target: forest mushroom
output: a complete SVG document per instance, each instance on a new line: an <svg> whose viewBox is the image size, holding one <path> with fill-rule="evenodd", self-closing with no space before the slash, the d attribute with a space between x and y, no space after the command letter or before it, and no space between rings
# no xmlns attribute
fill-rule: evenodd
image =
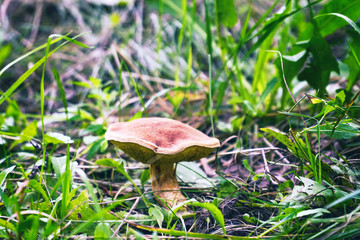
<svg viewBox="0 0 360 240"><path fill-rule="evenodd" d="M105 134L105 138L110 141L129 156L136 160L146 164L150 164L150 168L151 185L154 195L159 204L164 207L172 207L186 199L180 191L179 183L176 176L174 164L183 161L194 161L207 156L216 148L220 146L219 139L209 137L195 128L176 120L164 118L151 117L138 119L128 122L121 122L110 125Z"/></svg>

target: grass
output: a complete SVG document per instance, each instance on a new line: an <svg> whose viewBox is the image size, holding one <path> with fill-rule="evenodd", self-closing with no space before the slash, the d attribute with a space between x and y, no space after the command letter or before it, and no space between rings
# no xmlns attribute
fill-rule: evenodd
<svg viewBox="0 0 360 240"><path fill-rule="evenodd" d="M148 0L109 5L91 3L84 1L67 3L46 1L2 2L1 32L5 33L0 41L0 239L160 239L165 238L194 239L355 239L360 235L359 180L359 93L360 51L358 13L359 1L269 1L253 2L222 0L186 1ZM182 190L195 214L187 218L175 215L176 210L164 209L157 204L151 191L148 167L132 160L105 140L104 133L110 123L129 120L148 116L173 118L188 123L207 134L220 138L222 146L209 157L195 163L182 163L177 166L177 174Z"/></svg>

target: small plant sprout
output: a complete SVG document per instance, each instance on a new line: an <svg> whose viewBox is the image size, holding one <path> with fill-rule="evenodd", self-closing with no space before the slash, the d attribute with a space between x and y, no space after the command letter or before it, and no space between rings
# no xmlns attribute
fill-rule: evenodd
<svg viewBox="0 0 360 240"><path fill-rule="evenodd" d="M110 125L104 137L110 141L117 147L134 159L146 164L150 164L150 168L151 184L154 196L161 206L170 208L186 200L185 196L181 193L178 181L176 176L174 164L183 161L195 161L210 154L216 148L220 146L219 140L208 136L196 129L188 125L172 119L153 117L155 118L144 118L138 119L128 122L121 122Z"/></svg>

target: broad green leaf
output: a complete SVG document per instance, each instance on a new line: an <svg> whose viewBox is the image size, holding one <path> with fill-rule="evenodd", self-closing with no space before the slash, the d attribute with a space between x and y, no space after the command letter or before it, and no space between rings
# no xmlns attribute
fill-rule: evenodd
<svg viewBox="0 0 360 240"><path fill-rule="evenodd" d="M216 9L219 23L220 23L228 27L232 27L236 24L237 20L237 16L234 0L216 0Z"/></svg>
<svg viewBox="0 0 360 240"><path fill-rule="evenodd" d="M44 140L47 144L51 143L56 144L62 143L66 143L70 144L74 142L69 136L65 136L64 134L56 132L49 132L44 136Z"/></svg>
<svg viewBox="0 0 360 240"><path fill-rule="evenodd" d="M100 222L96 227L94 233L94 238L95 240L99 240L110 239L111 233L110 228L108 223L106 223Z"/></svg>
<svg viewBox="0 0 360 240"><path fill-rule="evenodd" d="M325 207L327 209L328 209L334 206L343 202L345 202L352 199L353 198L355 198L359 199L360 193L360 189L358 189L350 193L344 195L340 198L339 198Z"/></svg>
<svg viewBox="0 0 360 240"><path fill-rule="evenodd" d="M7 44L3 46L0 49L0 66L1 66L5 59L8 58L9 55L11 51L12 46L10 45L12 44Z"/></svg>
<svg viewBox="0 0 360 240"><path fill-rule="evenodd" d="M326 135L335 139L348 139L360 135L360 131L354 127L350 126L351 125L341 123L337 126L336 127L334 131L333 132L334 126L335 125L320 125L320 132ZM316 128L312 128L307 131L309 132L317 132L317 130Z"/></svg>
<svg viewBox="0 0 360 240"><path fill-rule="evenodd" d="M144 189L144 186L146 182L150 179L150 173L149 169L144 169L140 177L141 184L143 189Z"/></svg>
<svg viewBox="0 0 360 240"><path fill-rule="evenodd" d="M104 166L116 168L114 169L118 172L119 172L129 180L129 182L131 182L135 189L142 198L146 205L149 206L150 206L150 204L148 200L142 193L136 184L129 175L126 171L124 167L124 162L120 163L112 159L106 158L104 159L102 159L95 161L95 164Z"/></svg>
<svg viewBox="0 0 360 240"><path fill-rule="evenodd" d="M68 218L71 219L77 220L82 219L87 219L88 216L91 216L92 213L95 213L90 209L92 208L88 208L89 204L89 199L87 190L85 188L78 196L78 197L71 201L69 203L67 206L67 212L71 212L71 213Z"/></svg>
<svg viewBox="0 0 360 240"><path fill-rule="evenodd" d="M343 196L344 193L336 190L332 190L328 189L324 186L317 182L311 179L303 177L299 177L300 182L301 181L303 185L298 185L294 186L293 190L291 195L285 198L284 203L287 203L299 205L306 204L305 200L309 200L310 201L312 200L311 196L323 196L326 201L327 202L331 202L332 200Z"/></svg>
<svg viewBox="0 0 360 240"><path fill-rule="evenodd" d="M33 189L42 195L45 200L48 201L49 201L49 198L47 194L40 183L36 180L35 179L31 179L28 186L29 187Z"/></svg>
<svg viewBox="0 0 360 240"><path fill-rule="evenodd" d="M12 148L18 144L22 143L23 142L31 140L32 138L36 136L37 132L37 121L33 121L25 127L25 129L21 132L20 139L15 141L11 144L10 148Z"/></svg>
<svg viewBox="0 0 360 240"><path fill-rule="evenodd" d="M102 87L101 86L101 79L96 78L92 77L89 77L89 81L92 83L93 87L98 88Z"/></svg>
<svg viewBox="0 0 360 240"><path fill-rule="evenodd" d="M104 166L116 168L121 167L121 163L118 162L113 159L108 158L104 158L102 159L97 160L96 159L95 164L102 166Z"/></svg>
<svg viewBox="0 0 360 240"><path fill-rule="evenodd" d="M341 91L337 94L335 98L335 102L337 103L339 107L342 107L344 103L345 99L346 95L345 97L345 93L343 90Z"/></svg>
<svg viewBox="0 0 360 240"><path fill-rule="evenodd" d="M339 1L328 1L319 12L319 15L315 17L322 36L326 36L332 33L338 29L348 24L352 25L351 22L356 22L359 16L360 2L359 0L343 0Z"/></svg>
<svg viewBox="0 0 360 240"><path fill-rule="evenodd" d="M156 206L155 207L151 207L149 210L149 215L155 219L160 227L162 226L162 222L164 221L164 216L161 210Z"/></svg>
<svg viewBox="0 0 360 240"><path fill-rule="evenodd" d="M297 138L299 145L298 145L291 140L285 133L283 133L276 129L272 128L261 128L262 131L267 132L272 136L285 145L286 145L290 152L294 154L296 156L302 159L306 159L309 157L304 153L308 152L303 150L307 148L306 145L301 138Z"/></svg>
<svg viewBox="0 0 360 240"><path fill-rule="evenodd" d="M66 156L62 156L58 157L51 156L50 159L57 177L60 178L65 171L66 167ZM73 178L74 176L74 172L78 164L76 161L74 162L70 162L70 168L72 171L71 177Z"/></svg>
<svg viewBox="0 0 360 240"><path fill-rule="evenodd" d="M93 143L92 144L89 150L87 155L87 159L90 159L98 153L100 152L103 146L103 142L106 141L104 138L101 138L99 139Z"/></svg>
<svg viewBox="0 0 360 240"><path fill-rule="evenodd" d="M1 218L0 219L0 226L3 228L13 231L14 233L16 232L16 228L15 227L12 223Z"/></svg>
<svg viewBox="0 0 360 240"><path fill-rule="evenodd" d="M310 209L298 212L296 216L297 217L299 218L302 217L310 215L315 215L315 213L317 217L322 216L324 214L328 214L332 213L328 210L323 208L317 208L315 209Z"/></svg>
<svg viewBox="0 0 360 240"><path fill-rule="evenodd" d="M225 223L224 218L222 213L214 204L205 202L206 203L190 201L186 205L199 207L207 209L212 215L217 222L219 223L222 228L225 235L226 235Z"/></svg>
<svg viewBox="0 0 360 240"><path fill-rule="evenodd" d="M326 40L324 40L321 36L315 35L311 39L307 47L309 53L312 57L306 67L302 70L298 76L299 80L305 80L314 88L323 92L324 92L328 84L331 72L334 71L339 73L339 68L338 63L332 54L332 50Z"/></svg>
<svg viewBox="0 0 360 240"><path fill-rule="evenodd" d="M2 171L1 170L0 177L0 187L2 190L3 186L3 185L7 176L15 167L16 166L12 166L8 168Z"/></svg>

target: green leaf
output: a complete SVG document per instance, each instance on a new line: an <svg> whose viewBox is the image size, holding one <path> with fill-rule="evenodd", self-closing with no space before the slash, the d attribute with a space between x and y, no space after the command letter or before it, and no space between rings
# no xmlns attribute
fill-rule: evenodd
<svg viewBox="0 0 360 240"><path fill-rule="evenodd" d="M236 24L237 20L237 15L235 5L233 0L216 0L216 7L217 15L219 23L231 28L232 27Z"/></svg>
<svg viewBox="0 0 360 240"><path fill-rule="evenodd" d="M70 137L65 135L61 133L55 132L49 132L44 136L44 140L48 145L49 143L56 144L65 143L70 144L74 142Z"/></svg>
<svg viewBox="0 0 360 240"><path fill-rule="evenodd" d="M288 203L292 204L301 205L307 202L305 202L305 200L312 201L312 199L308 197L311 196L321 196L325 198L326 202L330 202L335 199L338 198L342 197L345 193L335 190L327 189L326 187L315 181L311 179L303 177L299 177L300 182L301 181L303 185L298 185L294 186L293 190L291 195L285 198L284 203L288 202Z"/></svg>
<svg viewBox="0 0 360 240"><path fill-rule="evenodd" d="M63 105L65 109L65 113L67 117L67 121L68 119L68 112L67 105L66 94L60 78L60 76L56 68L52 67L52 69L53 75L57 83L57 84L60 94L63 104Z"/></svg>
<svg viewBox="0 0 360 240"><path fill-rule="evenodd" d="M346 16L339 13L327 13L329 14L324 14L316 16L315 18L326 16L335 16L341 18L349 24L356 32L360 34L360 29L356 24L356 23ZM360 5L359 6L360 8Z"/></svg>
<svg viewBox="0 0 360 240"><path fill-rule="evenodd" d="M7 44L3 46L0 49L0 66L1 66L5 59L8 58L9 54L10 56L11 49L11 45L9 44Z"/></svg>
<svg viewBox="0 0 360 240"><path fill-rule="evenodd" d="M93 87L97 88L101 88L101 80L97 78L91 77L89 77L89 81L92 83Z"/></svg>
<svg viewBox="0 0 360 240"><path fill-rule="evenodd" d="M85 188L78 196L78 197L71 201L69 203L67 206L66 211L70 213L71 211L71 214L67 217L70 219L78 220L83 219L88 219L94 212L93 210L89 208L89 199L87 190Z"/></svg>
<svg viewBox="0 0 360 240"><path fill-rule="evenodd" d="M337 126L336 127L334 131L333 132L334 126L335 125L320 125L320 132L326 135L335 139L348 139L357 136L359 136L360 132L359 130L354 127L350 126L351 125L341 123ZM312 128L307 131L309 132L317 132L317 130L316 128Z"/></svg>
<svg viewBox="0 0 360 240"><path fill-rule="evenodd" d="M135 189L142 198L146 205L149 206L150 206L150 204L148 200L142 193L136 184L129 175L126 171L124 167L124 162L120 163L112 159L106 158L104 159L102 159L95 161L95 164L109 167L113 167L115 168L117 172L119 172L124 176L131 182Z"/></svg>
<svg viewBox="0 0 360 240"><path fill-rule="evenodd" d="M156 206L155 207L151 207L149 210L149 215L154 218L157 222L160 228L162 225L163 220L164 222L164 216L161 210Z"/></svg>
<svg viewBox="0 0 360 240"><path fill-rule="evenodd" d="M63 156L57 157L51 156L50 159L55 172L57 177L60 178L63 174L65 171L66 166L66 162L67 156ZM78 165L76 161L74 162L70 162L70 168L72 171L71 176L73 179L75 169L77 166Z"/></svg>
<svg viewBox="0 0 360 240"><path fill-rule="evenodd" d="M274 137L288 148L290 152L294 154L296 156L302 159L308 159L308 157L305 153L308 151L303 151L308 148L301 138L297 138L298 142L298 144L294 143L285 133L283 133L276 129L272 128L261 128L262 131L267 132L272 136Z"/></svg>
<svg viewBox="0 0 360 240"><path fill-rule="evenodd" d="M146 182L150 179L150 173L149 169L144 169L144 170L141 175L140 178L141 183L143 190L144 188L144 186Z"/></svg>
<svg viewBox="0 0 360 240"><path fill-rule="evenodd" d="M8 168L2 171L1 170L0 177L0 188L2 189L4 183L7 176L15 167L16 166L12 166Z"/></svg>
<svg viewBox="0 0 360 240"><path fill-rule="evenodd" d="M336 95L335 100L339 107L342 107L344 103L346 96L345 97L345 93L343 90L341 91Z"/></svg>
<svg viewBox="0 0 360 240"><path fill-rule="evenodd" d="M94 238L95 240L99 240L110 239L111 233L110 228L108 223L104 223L100 222L96 227L94 233Z"/></svg>
<svg viewBox="0 0 360 240"><path fill-rule="evenodd" d="M89 150L87 155L87 159L91 159L94 156L99 152L101 151L104 146L103 147L103 142L106 141L104 138L101 138L99 139L93 143L92 144Z"/></svg>
<svg viewBox="0 0 360 240"><path fill-rule="evenodd" d="M315 17L322 36L326 36L333 33L338 29L348 24L353 25L349 22L356 22L359 16L360 2L359 0L342 0L340 1L330 1L326 4L324 4L323 9L319 11L319 15ZM327 16L329 17L322 17Z"/></svg>
<svg viewBox="0 0 360 240"><path fill-rule="evenodd" d="M222 213L214 204L210 203L192 202L188 202L187 205L199 207L207 209L212 215L217 222L219 223L222 228L225 235L226 235L225 223L224 218Z"/></svg>
<svg viewBox="0 0 360 240"><path fill-rule="evenodd" d="M299 80L305 80L314 88L323 92L326 92L326 88L328 84L331 72L334 71L338 73L340 72L338 64L336 60L332 54L332 50L326 40L318 35L313 36L308 44L307 49L308 53L313 57L310 59L310 63L306 65L306 67L302 70L298 76Z"/></svg>
<svg viewBox="0 0 360 240"><path fill-rule="evenodd" d="M245 168L253 175L255 175L255 173L251 167L250 166L247 159L243 159L243 161L242 161Z"/></svg>
<svg viewBox="0 0 360 240"><path fill-rule="evenodd" d="M22 143L23 142L31 140L37 133L37 121L33 121L32 123L28 124L22 132L21 131L20 139L15 141L11 144L10 148L12 148L18 144Z"/></svg>
<svg viewBox="0 0 360 240"><path fill-rule="evenodd" d="M118 168L121 167L121 163L118 162L113 159L108 158L104 158L102 159L97 160L96 159L95 164L102 166L105 166L114 168Z"/></svg>
<svg viewBox="0 0 360 240"><path fill-rule="evenodd" d="M48 201L49 201L49 198L47 194L40 183L34 179L31 179L28 186L29 187L35 190L42 195L45 200Z"/></svg>

